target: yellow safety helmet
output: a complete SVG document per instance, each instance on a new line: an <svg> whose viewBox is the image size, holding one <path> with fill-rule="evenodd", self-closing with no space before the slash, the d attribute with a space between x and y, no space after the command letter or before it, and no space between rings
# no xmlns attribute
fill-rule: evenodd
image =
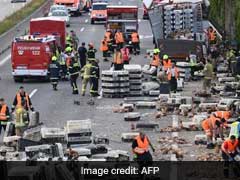
<svg viewBox="0 0 240 180"><path fill-rule="evenodd" d="M67 52L71 52L72 50L72 48L70 47L68 47L64 50Z"/></svg>
<svg viewBox="0 0 240 180"><path fill-rule="evenodd" d="M167 60L169 58L168 55L164 54L166 55L163 55L163 60Z"/></svg>
<svg viewBox="0 0 240 180"><path fill-rule="evenodd" d="M160 53L160 50L157 48L156 47L153 51L154 54Z"/></svg>
<svg viewBox="0 0 240 180"><path fill-rule="evenodd" d="M52 61L56 61L57 59L57 57L56 56L52 56Z"/></svg>

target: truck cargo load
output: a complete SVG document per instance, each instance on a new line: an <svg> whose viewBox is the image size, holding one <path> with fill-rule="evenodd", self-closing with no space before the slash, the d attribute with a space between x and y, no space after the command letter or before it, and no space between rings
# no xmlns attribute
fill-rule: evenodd
<svg viewBox="0 0 240 180"><path fill-rule="evenodd" d="M54 35L58 44L61 48L64 48L65 46L65 42L66 30L65 21L62 20L54 17L42 17L44 18L39 18L31 19L30 24L30 34L33 35Z"/></svg>
<svg viewBox="0 0 240 180"><path fill-rule="evenodd" d="M27 35L25 36L17 37L12 43L11 55L12 67L12 74L16 82L21 82L25 79L23 78L34 77L39 77L42 79L48 79L48 71L49 65L51 62L51 58L53 54L56 50L56 41L54 36L43 36L45 37L38 36L38 37L31 35Z"/></svg>

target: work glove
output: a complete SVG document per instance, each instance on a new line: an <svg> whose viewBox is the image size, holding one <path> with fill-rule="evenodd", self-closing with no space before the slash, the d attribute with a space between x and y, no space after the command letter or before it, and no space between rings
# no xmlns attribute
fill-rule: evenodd
<svg viewBox="0 0 240 180"><path fill-rule="evenodd" d="M12 107L11 109L11 113L13 113L15 109L15 108Z"/></svg>
<svg viewBox="0 0 240 180"><path fill-rule="evenodd" d="M155 148L152 148L152 151L155 152Z"/></svg>
<svg viewBox="0 0 240 180"><path fill-rule="evenodd" d="M32 107L29 109L32 111L34 111L34 108Z"/></svg>

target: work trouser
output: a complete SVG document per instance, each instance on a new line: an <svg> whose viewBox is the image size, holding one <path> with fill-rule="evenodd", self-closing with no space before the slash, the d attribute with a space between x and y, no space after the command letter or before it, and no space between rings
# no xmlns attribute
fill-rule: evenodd
<svg viewBox="0 0 240 180"><path fill-rule="evenodd" d="M114 63L114 70L122 70L123 68L123 64L120 64Z"/></svg>
<svg viewBox="0 0 240 180"><path fill-rule="evenodd" d="M129 64L129 60L125 60L124 63L125 64Z"/></svg>
<svg viewBox="0 0 240 180"><path fill-rule="evenodd" d="M85 78L87 77L83 78L82 83L82 95L84 95L86 91L87 84L89 83L90 78L89 77Z"/></svg>
<svg viewBox="0 0 240 180"><path fill-rule="evenodd" d="M4 132L6 131L6 127L7 125L4 121L3 124L0 120L0 136L3 128Z"/></svg>
<svg viewBox="0 0 240 180"><path fill-rule="evenodd" d="M91 77L90 80L90 86L91 84L90 89L90 93L93 97L98 96L98 78L96 77Z"/></svg>
<svg viewBox="0 0 240 180"><path fill-rule="evenodd" d="M113 46L112 45L113 43L112 42L108 42L108 50L111 52L115 51L114 50Z"/></svg>
<svg viewBox="0 0 240 180"><path fill-rule="evenodd" d="M61 71L60 75L61 73L61 78L64 79L66 78L67 72L67 68L66 64L62 64L64 65L61 65L61 69L60 73Z"/></svg>
<svg viewBox="0 0 240 180"><path fill-rule="evenodd" d="M15 128L15 132L17 136L22 136L27 127L29 123L29 114L27 110L26 112L26 110L22 108L17 108L15 112L16 112L16 119Z"/></svg>
<svg viewBox="0 0 240 180"><path fill-rule="evenodd" d="M203 83L203 90L206 91L211 87L211 79L207 78L204 78Z"/></svg>
<svg viewBox="0 0 240 180"><path fill-rule="evenodd" d="M70 75L70 82L73 89L73 93L76 93L77 95L78 91L77 83L77 79L79 75L80 74L72 74L74 75Z"/></svg>
<svg viewBox="0 0 240 180"><path fill-rule="evenodd" d="M108 50L104 51L103 50L103 55L102 55L104 59L107 59L108 55Z"/></svg>
<svg viewBox="0 0 240 180"><path fill-rule="evenodd" d="M171 91L176 92L177 88L177 79L175 77L171 77L170 83Z"/></svg>
<svg viewBox="0 0 240 180"><path fill-rule="evenodd" d="M80 63L82 69L86 64L86 58L81 58L80 56Z"/></svg>
<svg viewBox="0 0 240 180"><path fill-rule="evenodd" d="M134 42L132 43L133 47L133 52L134 54L138 54L140 51L139 42Z"/></svg>
<svg viewBox="0 0 240 180"><path fill-rule="evenodd" d="M53 89L56 89L58 84L59 78L50 78L51 83L53 87Z"/></svg>

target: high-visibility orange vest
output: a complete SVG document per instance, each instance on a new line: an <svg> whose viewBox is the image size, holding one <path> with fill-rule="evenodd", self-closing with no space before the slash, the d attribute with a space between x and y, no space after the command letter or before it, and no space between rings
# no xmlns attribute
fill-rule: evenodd
<svg viewBox="0 0 240 180"><path fill-rule="evenodd" d="M210 41L214 41L216 38L216 31L214 29L213 31L209 31L208 33L208 37Z"/></svg>
<svg viewBox="0 0 240 180"><path fill-rule="evenodd" d="M106 31L108 32L105 33L106 41L109 42L111 41L111 32Z"/></svg>
<svg viewBox="0 0 240 180"><path fill-rule="evenodd" d="M115 35L115 38L116 44L123 43L124 41L123 34L121 32L117 32Z"/></svg>
<svg viewBox="0 0 240 180"><path fill-rule="evenodd" d="M134 43L138 43L139 42L139 38L138 33L134 32L131 34L131 41Z"/></svg>
<svg viewBox="0 0 240 180"><path fill-rule="evenodd" d="M6 121L7 119L7 114L6 116L7 109L7 105L5 104L3 104L0 112L0 120L2 121Z"/></svg>
<svg viewBox="0 0 240 180"><path fill-rule="evenodd" d="M114 63L117 64L123 64L122 56L121 52L118 52L114 54Z"/></svg>
<svg viewBox="0 0 240 180"><path fill-rule="evenodd" d="M222 119L223 117L226 121L227 120L231 117L231 112L229 111L216 111L215 113L217 117Z"/></svg>
<svg viewBox="0 0 240 180"><path fill-rule="evenodd" d="M171 80L172 76L172 71L171 73L172 68L169 68L167 74L168 80ZM174 73L176 80L178 78L179 72L177 67L174 67Z"/></svg>
<svg viewBox="0 0 240 180"><path fill-rule="evenodd" d="M158 67L160 64L160 60L159 55L154 55L152 60L150 64L152 66Z"/></svg>
<svg viewBox="0 0 240 180"><path fill-rule="evenodd" d="M168 70L167 69L172 67L172 63L170 59L166 60L163 60L163 66L164 70Z"/></svg>
<svg viewBox="0 0 240 180"><path fill-rule="evenodd" d="M213 129L213 127L214 127L217 120L220 120L212 115L208 118L206 119L202 122L202 127L204 130Z"/></svg>
<svg viewBox="0 0 240 180"><path fill-rule="evenodd" d="M223 145L227 144L227 149L226 150L230 153L234 153L236 150L238 146L238 140L235 140L234 144L233 145L230 139L229 139L225 141L222 146L225 146Z"/></svg>
<svg viewBox="0 0 240 180"><path fill-rule="evenodd" d="M107 51L108 49L108 45L106 40L102 40L100 48L101 51Z"/></svg>
<svg viewBox="0 0 240 180"><path fill-rule="evenodd" d="M17 93L17 108L21 108L22 106L22 100L21 102L22 99L20 93ZM27 93L25 93L25 97L28 109L29 107L30 109L30 103L29 105L30 100L29 102L29 97Z"/></svg>
<svg viewBox="0 0 240 180"><path fill-rule="evenodd" d="M147 137L145 135L143 142L142 140L140 136L141 135L138 136L135 138L137 142L137 146L138 145L136 148L138 148L143 149L146 153L148 151L149 147L149 142ZM145 152L141 152L143 153L136 151L138 150L135 150L133 151L139 154L143 154Z"/></svg>

